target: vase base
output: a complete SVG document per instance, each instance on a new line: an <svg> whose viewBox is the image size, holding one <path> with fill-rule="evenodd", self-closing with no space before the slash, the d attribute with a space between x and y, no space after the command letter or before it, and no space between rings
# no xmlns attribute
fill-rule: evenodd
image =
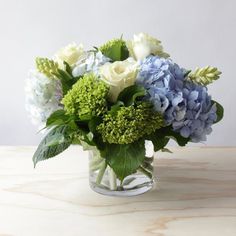
<svg viewBox="0 0 236 236"><path fill-rule="evenodd" d="M145 193L151 190L152 189L154 184L153 182L154 181L147 178L149 181L142 184L133 188L129 188L117 187L117 189L115 190L111 190L102 186L97 185L96 183L90 182L90 186L92 190L100 194L108 196L119 197L128 197L140 195Z"/></svg>

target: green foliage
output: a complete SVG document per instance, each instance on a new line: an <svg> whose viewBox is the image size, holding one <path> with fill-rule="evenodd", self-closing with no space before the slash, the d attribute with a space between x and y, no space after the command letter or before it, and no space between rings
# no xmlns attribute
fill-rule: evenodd
<svg viewBox="0 0 236 236"><path fill-rule="evenodd" d="M97 79L94 74L85 74L84 77L77 81L73 86L71 90L70 89L64 98L63 97L62 103L66 112L65 114L78 116L80 120L90 120L94 116L99 116L105 113L107 109L107 101L106 101L109 91L109 87L102 81Z"/></svg>
<svg viewBox="0 0 236 236"><path fill-rule="evenodd" d="M217 115L217 119L215 123L217 123L223 119L224 113L224 109L222 105L217 102L213 100L212 99L212 104L216 104L216 109L217 109L216 113Z"/></svg>
<svg viewBox="0 0 236 236"><path fill-rule="evenodd" d="M188 75L190 80L198 84L200 84L205 86L209 84L218 79L221 73L216 67L213 67L207 66L203 68L198 68L194 71L189 73L189 75Z"/></svg>
<svg viewBox="0 0 236 236"><path fill-rule="evenodd" d="M51 60L47 58L43 58L37 57L36 60L36 66L39 72L43 73L44 74L48 77L50 78L55 76L54 75L56 72L57 74L58 68L58 64L52 60Z"/></svg>
<svg viewBox="0 0 236 236"><path fill-rule="evenodd" d="M122 145L114 144L107 145L105 150L102 152L102 156L106 159L106 161L108 164L114 171L118 178L122 181L127 176L131 174L136 172L136 171L143 162L144 161L145 153L145 149L144 140L140 140L130 144L126 144Z"/></svg>
<svg viewBox="0 0 236 236"><path fill-rule="evenodd" d="M40 161L42 161L53 157L57 155L62 152L69 147L72 141L70 134L71 130L69 126L65 125L60 125L62 126L57 126L50 131L49 132L43 139L39 145L33 157L34 167Z"/></svg>
<svg viewBox="0 0 236 236"><path fill-rule="evenodd" d="M146 102L142 102L138 104L126 107L122 106L118 107L117 106L115 111L113 110L109 113L104 116L103 121L97 128L98 131L102 136L104 142L119 144L128 144L133 142L137 140L143 136L143 135L152 133L157 129L163 126L163 119L161 115L153 110L151 104Z"/></svg>
<svg viewBox="0 0 236 236"><path fill-rule="evenodd" d="M114 39L109 41L100 47L99 49L103 54L111 59L111 60L116 61L122 61L128 58L129 56L129 52L126 46L126 44L124 40L120 39Z"/></svg>
<svg viewBox="0 0 236 236"><path fill-rule="evenodd" d="M178 144L180 146L185 146L190 140L189 138L185 138L183 137L178 133L173 131L171 126L165 126L167 127L163 127L157 130L148 136L146 139L152 141L154 146L154 150L155 152L161 150L163 150L168 143L170 139L171 139L175 140Z"/></svg>
<svg viewBox="0 0 236 236"><path fill-rule="evenodd" d="M121 101L126 105L124 106L129 106L133 104L137 98L142 97L146 95L146 91L143 86L137 85L133 85L124 89L119 95L117 100L120 101Z"/></svg>
<svg viewBox="0 0 236 236"><path fill-rule="evenodd" d="M64 110L60 109L52 113L48 118L46 122L46 127L49 128L54 126L63 125L67 124L66 125L70 126L71 129L75 130L77 129L77 125L75 123L75 118L72 116L67 115Z"/></svg>
<svg viewBox="0 0 236 236"><path fill-rule="evenodd" d="M159 132L159 130L156 130L155 132L146 137L146 139L152 141L152 142L154 146L154 151L156 152L163 149L168 143L169 142L169 138L165 136L162 132Z"/></svg>
<svg viewBox="0 0 236 236"><path fill-rule="evenodd" d="M73 77L72 72L72 70L67 62L64 62L65 70L58 69L54 74L58 79L60 79L62 86L63 94L66 95L67 93L78 80L81 77L77 78Z"/></svg>

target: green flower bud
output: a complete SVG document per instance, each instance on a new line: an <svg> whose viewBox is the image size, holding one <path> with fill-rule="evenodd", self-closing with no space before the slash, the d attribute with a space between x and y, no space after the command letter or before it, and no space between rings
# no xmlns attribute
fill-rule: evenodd
<svg viewBox="0 0 236 236"><path fill-rule="evenodd" d="M54 77L54 73L57 73L58 67L58 63L57 63L52 60L47 59L49 58L41 58L37 57L36 60L36 66L39 72L43 73L44 74L48 77Z"/></svg>

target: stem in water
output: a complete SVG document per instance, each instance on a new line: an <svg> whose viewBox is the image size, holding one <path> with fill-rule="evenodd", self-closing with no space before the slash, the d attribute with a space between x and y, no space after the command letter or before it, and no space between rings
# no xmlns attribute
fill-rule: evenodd
<svg viewBox="0 0 236 236"><path fill-rule="evenodd" d="M96 181L96 184L100 184L104 175L107 165L105 161L104 160L104 164L103 162L99 170Z"/></svg>
<svg viewBox="0 0 236 236"><path fill-rule="evenodd" d="M110 190L117 190L117 178L115 173L111 167L108 167L109 181L110 186Z"/></svg>

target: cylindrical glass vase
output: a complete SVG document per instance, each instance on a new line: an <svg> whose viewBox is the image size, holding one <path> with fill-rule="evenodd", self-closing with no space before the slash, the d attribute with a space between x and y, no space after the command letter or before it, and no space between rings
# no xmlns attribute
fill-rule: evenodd
<svg viewBox="0 0 236 236"><path fill-rule="evenodd" d="M115 173L111 167L106 164L105 158L102 158L99 153L96 149L89 151L89 178L90 186L94 191L104 195L113 196L133 196L137 195L142 194L152 189L154 183L153 172L153 156L154 152L152 143L148 141L145 142L146 154L144 160L142 164L135 173L128 176L121 182L117 177Z"/></svg>

